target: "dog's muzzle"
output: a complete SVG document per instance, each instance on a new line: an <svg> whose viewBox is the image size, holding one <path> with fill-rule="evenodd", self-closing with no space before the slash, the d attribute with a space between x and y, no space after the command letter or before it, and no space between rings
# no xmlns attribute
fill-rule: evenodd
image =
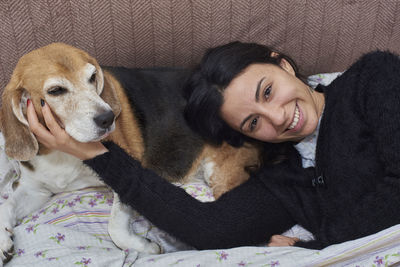
<svg viewBox="0 0 400 267"><path fill-rule="evenodd" d="M103 113L95 117L94 117L93 121L94 120L97 126L103 129L108 129L109 127L114 121L115 116L113 112L111 111L107 111Z"/></svg>

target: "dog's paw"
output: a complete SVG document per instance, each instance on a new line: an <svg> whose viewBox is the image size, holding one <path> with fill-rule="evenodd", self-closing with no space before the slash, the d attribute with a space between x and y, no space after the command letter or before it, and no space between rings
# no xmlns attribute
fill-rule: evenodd
<svg viewBox="0 0 400 267"><path fill-rule="evenodd" d="M123 250L128 250L132 249L141 253L150 254L160 254L161 252L159 245L145 238L132 233L127 232L126 228L119 228L109 227L109 233L113 241L116 246Z"/></svg>
<svg viewBox="0 0 400 267"><path fill-rule="evenodd" d="M134 241L132 242L123 242L126 243L122 245L121 243L117 245L120 248L124 250L130 249L146 254L160 254L161 250L160 246L156 243L149 240L145 238L134 235L129 235L132 239L128 241Z"/></svg>
<svg viewBox="0 0 400 267"><path fill-rule="evenodd" d="M2 262L7 262L11 259L13 252L13 233L11 229L10 228L2 227L0 230L0 257Z"/></svg>
<svg viewBox="0 0 400 267"><path fill-rule="evenodd" d="M146 246L145 245L142 252L148 254L159 254L161 253L161 249L159 245L158 244L153 242L149 242Z"/></svg>

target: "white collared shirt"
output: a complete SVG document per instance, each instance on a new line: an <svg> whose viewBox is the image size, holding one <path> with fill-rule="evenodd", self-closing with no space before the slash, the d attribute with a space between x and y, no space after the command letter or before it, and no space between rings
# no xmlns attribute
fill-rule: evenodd
<svg viewBox="0 0 400 267"><path fill-rule="evenodd" d="M314 132L295 145L294 146L298 151L300 154L302 158L302 164L303 168L311 167L315 167L315 162L316 148L319 131L320 124L322 116L322 114L317 125L317 126Z"/></svg>

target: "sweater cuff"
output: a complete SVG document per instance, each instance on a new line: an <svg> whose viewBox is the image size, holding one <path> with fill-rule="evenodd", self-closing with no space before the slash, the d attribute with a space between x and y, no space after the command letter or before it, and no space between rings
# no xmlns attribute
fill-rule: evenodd
<svg viewBox="0 0 400 267"><path fill-rule="evenodd" d="M108 163L111 156L111 150L115 150L115 148L113 148L114 143L108 142L107 143L103 143L103 145L107 148L108 152L98 155L93 158L89 159L83 161L83 163L90 167L97 173L102 173L108 168L107 163Z"/></svg>
<svg viewBox="0 0 400 267"><path fill-rule="evenodd" d="M83 163L93 169L97 173L101 180L109 186L116 192L120 194L124 191L133 186L132 183L135 183L136 180L132 176L141 172L142 168L140 163L129 155L121 148L113 142L106 142L102 144L110 151L103 154L97 156L91 159L85 160L84 159Z"/></svg>
<svg viewBox="0 0 400 267"><path fill-rule="evenodd" d="M294 246L299 247L310 249L320 250L324 248L324 247L320 241L318 240L311 240L309 241L299 241L294 244Z"/></svg>

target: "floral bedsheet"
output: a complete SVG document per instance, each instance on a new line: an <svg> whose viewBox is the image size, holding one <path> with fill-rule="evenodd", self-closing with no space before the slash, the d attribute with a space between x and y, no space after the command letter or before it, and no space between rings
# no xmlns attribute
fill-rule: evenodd
<svg viewBox="0 0 400 267"><path fill-rule="evenodd" d="M261 245L257 247L243 247L221 250L208 250L198 251L187 245L182 243L154 226L138 213L133 213L130 230L157 243L162 247L163 255L143 255L135 251L122 251L113 244L107 232L107 226L112 203L112 192L106 187L94 187L72 192L67 192L55 195L39 210L22 219L14 230L15 253L13 258L5 267L20 266L80 266L84 267L99 266L147 266L161 267L170 266L258 266L262 267L289 266L386 266L400 262L400 225L396 225L373 235L340 244L330 246L322 250L312 250L294 247L267 247ZM11 183L19 178L18 164L5 156L2 137L0 132L0 205L12 194ZM204 184L200 182L183 186L188 193L202 201L213 201L210 189ZM333 74L321 74L310 77L310 83L313 87L317 83L329 83L338 73ZM300 226L296 226L284 234L291 236L298 236L305 240L313 237Z"/></svg>

